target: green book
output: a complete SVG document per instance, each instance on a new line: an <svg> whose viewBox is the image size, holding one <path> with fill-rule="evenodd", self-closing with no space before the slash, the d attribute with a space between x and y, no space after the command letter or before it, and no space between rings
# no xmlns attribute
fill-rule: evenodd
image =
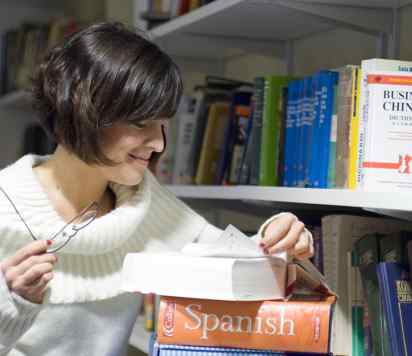
<svg viewBox="0 0 412 356"><path fill-rule="evenodd" d="M355 250L359 260L359 269L361 273L362 284L367 304L371 328L372 342L372 350L374 356L392 356L388 335L387 325L382 304L377 274L377 265L379 262L380 250L379 246L380 240L384 235L378 234L368 234L355 242Z"/></svg>
<svg viewBox="0 0 412 356"><path fill-rule="evenodd" d="M390 262L399 263L407 267L408 263L407 244L412 238L412 231L400 231L390 234L385 234L380 240L380 262Z"/></svg>
<svg viewBox="0 0 412 356"><path fill-rule="evenodd" d="M282 119L281 115L282 111L282 99L283 89L293 77L287 76L264 76L264 83L263 104L262 121L262 126L260 148L259 183L262 186L275 186L279 184L279 174L278 170L279 162L281 123Z"/></svg>
<svg viewBox="0 0 412 356"><path fill-rule="evenodd" d="M350 270L351 276L349 288L351 292L350 295L350 303L352 322L352 356L365 356L365 347L364 349L365 342L364 327L363 323L364 317L364 308L363 291L361 285L361 278L359 268L359 263L357 254L353 251L349 252L350 266Z"/></svg>

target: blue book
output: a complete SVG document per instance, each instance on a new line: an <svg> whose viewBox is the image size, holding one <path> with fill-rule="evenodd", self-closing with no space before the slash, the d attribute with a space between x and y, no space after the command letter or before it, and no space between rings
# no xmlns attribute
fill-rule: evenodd
<svg viewBox="0 0 412 356"><path fill-rule="evenodd" d="M294 132L296 121L297 104L299 85L299 80L295 80L288 83L288 100L286 110L284 150L283 182L283 186L292 186L293 172L293 160L295 147L294 140Z"/></svg>
<svg viewBox="0 0 412 356"><path fill-rule="evenodd" d="M329 163L330 141L332 119L333 109L334 87L337 83L338 79L338 72L324 71L321 74L322 78L321 82L322 84L320 96L319 119L319 130L320 132L319 137L320 141L319 160L320 163L319 172L318 188L327 188Z"/></svg>
<svg viewBox="0 0 412 356"><path fill-rule="evenodd" d="M178 345L158 344L156 341L153 346L152 351L148 356L246 356L244 355L253 356L315 356L326 355L328 354L308 353L294 353L259 350L247 349L214 347L194 346Z"/></svg>
<svg viewBox="0 0 412 356"><path fill-rule="evenodd" d="M306 135L306 148L304 152L304 158L305 162L304 171L304 187L311 187L310 175L311 167L313 163L312 158L313 132L314 122L315 122L316 106L316 98L317 76L313 75L311 78L310 100L308 104L307 122Z"/></svg>
<svg viewBox="0 0 412 356"><path fill-rule="evenodd" d="M306 153L308 150L308 144L309 126L311 122L313 103L312 97L313 91L312 77L306 77L303 81L303 85L302 89L303 95L301 104L300 123L299 155L298 160L299 163L298 168L298 186L303 187L306 185L306 175L307 157Z"/></svg>
<svg viewBox="0 0 412 356"><path fill-rule="evenodd" d="M308 178L307 187L319 187L319 174L320 136L319 138L320 132L319 122L320 114L320 99L322 91L323 81L323 76L321 76L321 72L317 72L314 76L313 81L314 85L313 92L313 119L311 129L311 143L307 150L310 151L310 158L308 172Z"/></svg>
<svg viewBox="0 0 412 356"><path fill-rule="evenodd" d="M385 262L377 264L377 271L379 286L382 298L384 312L388 327L389 337L392 355L401 356L412 356L412 291L407 268L399 263Z"/></svg>

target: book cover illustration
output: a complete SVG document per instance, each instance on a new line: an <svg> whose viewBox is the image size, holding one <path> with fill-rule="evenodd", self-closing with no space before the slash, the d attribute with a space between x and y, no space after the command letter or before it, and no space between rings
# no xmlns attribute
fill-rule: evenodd
<svg viewBox="0 0 412 356"><path fill-rule="evenodd" d="M364 138L370 147L365 150L363 165L363 189L370 191L401 191L412 189L412 177L411 173L412 157L412 95L411 91L412 85L412 75L389 72L372 72L367 77L368 82L365 112L368 129Z"/></svg>

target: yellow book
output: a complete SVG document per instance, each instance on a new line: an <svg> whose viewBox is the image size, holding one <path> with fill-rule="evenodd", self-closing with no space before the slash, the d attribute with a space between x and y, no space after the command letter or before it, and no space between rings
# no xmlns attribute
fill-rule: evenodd
<svg viewBox="0 0 412 356"><path fill-rule="evenodd" d="M196 174L195 181L196 184L208 184L210 185L214 183L219 155L221 148L224 144L224 134L225 128L229 119L229 110L230 104L227 102L217 102L210 105L207 123L202 145L199 162Z"/></svg>
<svg viewBox="0 0 412 356"><path fill-rule="evenodd" d="M201 3L200 5L200 0L190 0L189 5L189 11L192 11L200 7Z"/></svg>
<svg viewBox="0 0 412 356"><path fill-rule="evenodd" d="M359 134L359 107L361 75L361 68L354 68L355 72L354 75L354 79L352 83L352 94L351 111L352 111L350 128L349 167L349 189L356 189L357 160L359 152L358 142Z"/></svg>

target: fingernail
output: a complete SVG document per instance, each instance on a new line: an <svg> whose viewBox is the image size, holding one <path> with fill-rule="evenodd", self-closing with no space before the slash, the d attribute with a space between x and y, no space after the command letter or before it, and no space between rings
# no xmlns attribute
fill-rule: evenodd
<svg viewBox="0 0 412 356"><path fill-rule="evenodd" d="M265 255L269 255L269 251L268 248L264 247L266 248L263 248L263 251Z"/></svg>
<svg viewBox="0 0 412 356"><path fill-rule="evenodd" d="M259 247L263 249L264 247L265 249L265 243L261 242L259 243Z"/></svg>
<svg viewBox="0 0 412 356"><path fill-rule="evenodd" d="M51 240L47 240L47 245L51 245L53 241Z"/></svg>

